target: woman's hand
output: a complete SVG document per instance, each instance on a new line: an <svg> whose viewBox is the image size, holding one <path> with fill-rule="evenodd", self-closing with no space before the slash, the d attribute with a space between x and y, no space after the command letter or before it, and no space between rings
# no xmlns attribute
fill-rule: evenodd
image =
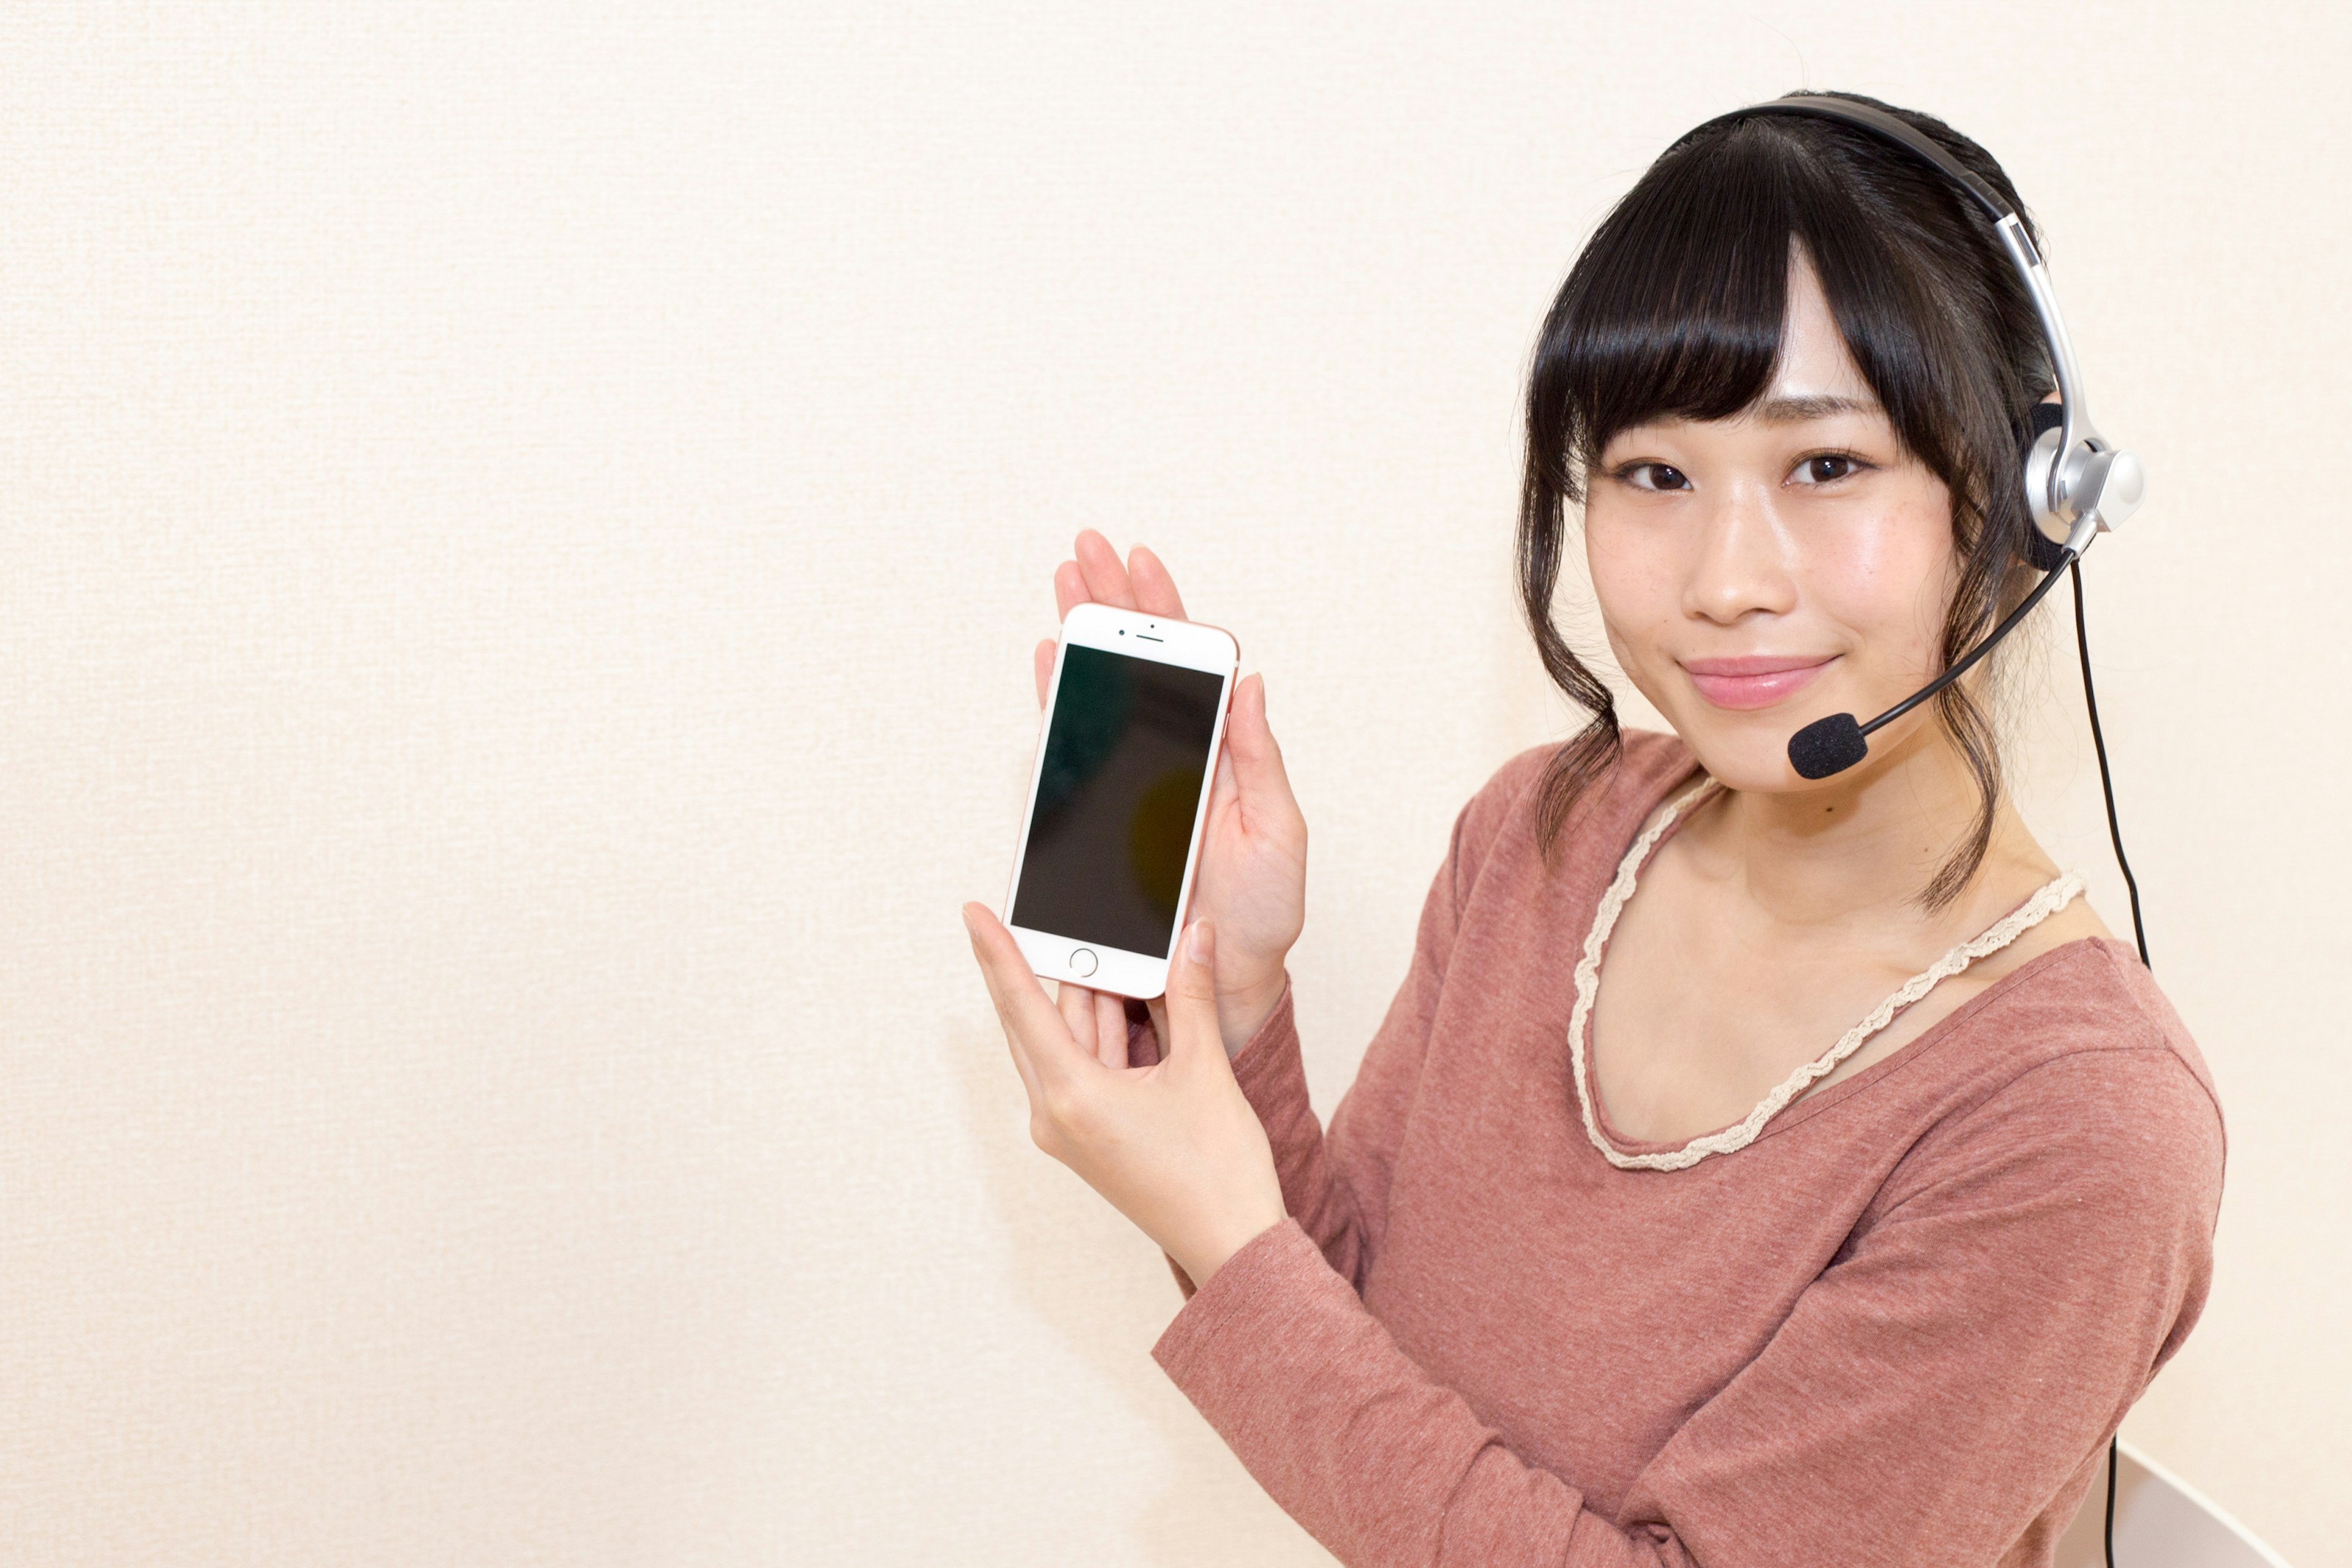
<svg viewBox="0 0 2352 1568"><path fill-rule="evenodd" d="M1307 827L1289 786L1280 751L1267 725L1262 676L1252 675L1235 687L1209 803L1189 912L1213 921L1219 934L1215 968L1219 1029L1228 1055L1238 1052L1272 1011L1282 994L1286 957L1303 926ZM1090 601L1177 619L1186 616L1170 573L1146 547L1136 546L1125 566L1102 534L1090 529L1077 536L1075 560L1062 563L1054 575L1058 615L1065 617L1076 605ZM1046 638L1034 650L1036 681L1041 705L1048 693L1056 642Z"/></svg>
<svg viewBox="0 0 2352 1568"><path fill-rule="evenodd" d="M1162 1059L1151 1067L1128 1067L1126 1021L1119 999L1072 985L1062 986L1060 1007L1049 999L1009 932L982 903L967 903L962 912L975 952L1031 1103L1031 1135L1039 1147L1075 1171L1164 1250L1199 1287L1246 1242L1286 1216L1268 1138L1236 1082L1219 1035L1212 964L1217 940L1212 921L1199 921L1181 935L1170 963Z"/></svg>

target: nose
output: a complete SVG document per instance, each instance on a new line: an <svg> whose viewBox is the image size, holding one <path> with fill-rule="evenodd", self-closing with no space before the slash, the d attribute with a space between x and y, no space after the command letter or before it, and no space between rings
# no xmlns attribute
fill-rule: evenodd
<svg viewBox="0 0 2352 1568"><path fill-rule="evenodd" d="M1729 626L1753 613L1785 614L1796 607L1796 591L1790 569L1789 541L1775 510L1770 488L1760 481L1742 479L1706 497L1685 576L1683 608L1688 615Z"/></svg>

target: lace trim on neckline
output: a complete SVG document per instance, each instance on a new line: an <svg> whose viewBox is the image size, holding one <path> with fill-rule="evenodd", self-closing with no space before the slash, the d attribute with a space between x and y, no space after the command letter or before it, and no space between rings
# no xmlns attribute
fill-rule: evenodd
<svg viewBox="0 0 2352 1568"><path fill-rule="evenodd" d="M1911 977L1846 1032L1826 1053L1793 1071L1737 1124L1693 1139L1670 1151L1626 1153L1601 1131L1587 1078L1590 1022L1604 947L1653 849L1687 809L1720 786L1704 773L1697 783L1673 800L1631 845L1599 904L1574 973L1575 1000L1568 1027L1571 1079L1588 1140L1613 1165L1621 1169L1680 1170L1715 1154L1732 1152L1746 1146L1802 1090L1834 1069L1938 982L2002 947L2072 901L2084 888L2080 875L2069 871L2043 885L2030 899L1978 935L1953 947L1928 968Z"/></svg>

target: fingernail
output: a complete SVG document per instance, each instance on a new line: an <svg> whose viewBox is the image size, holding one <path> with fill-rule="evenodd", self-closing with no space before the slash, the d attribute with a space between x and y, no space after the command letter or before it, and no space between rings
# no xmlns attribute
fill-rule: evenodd
<svg viewBox="0 0 2352 1568"><path fill-rule="evenodd" d="M1189 940L1189 952L1193 962L1205 964L1212 961L1213 950L1213 934L1211 923L1205 917L1193 922Z"/></svg>

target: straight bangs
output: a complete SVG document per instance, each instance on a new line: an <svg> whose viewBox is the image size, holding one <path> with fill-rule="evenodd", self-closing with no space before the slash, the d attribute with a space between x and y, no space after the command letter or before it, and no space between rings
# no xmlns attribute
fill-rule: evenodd
<svg viewBox="0 0 2352 1568"><path fill-rule="evenodd" d="M1931 299L1909 280L1927 272L1981 283L1986 252L1942 257L1896 205L1941 205L1965 226L1958 200L1932 171L1921 171L1899 205L1874 199L1870 188L1910 173L1875 158L1867 180L1839 167L1841 147L1816 129L1761 117L1709 132L1670 149L1595 232L1553 305L1539 339L1529 384L1529 457L1565 500L1581 502L1586 473L1616 434L1659 418L1729 419L1759 400L1773 378L1784 328L1792 247L1801 245L1811 261L1847 346L1906 448L1943 479L1971 523L1991 500L1967 454L1985 441L2002 450L2016 414L2036 395L2019 375L1985 375L1988 363L2011 368L2004 344L1963 324L2001 317L1988 287L1962 287L1970 300Z"/></svg>
<svg viewBox="0 0 2352 1568"><path fill-rule="evenodd" d="M1756 403L1770 382L1783 330L1794 213L1784 163L1751 143L1737 156L1693 157L1671 153L1609 216L1581 254L1544 324L1530 383L1530 448L1559 464L1551 479L1570 500L1582 500L1584 473L1618 432L1662 418L1723 419Z"/></svg>

